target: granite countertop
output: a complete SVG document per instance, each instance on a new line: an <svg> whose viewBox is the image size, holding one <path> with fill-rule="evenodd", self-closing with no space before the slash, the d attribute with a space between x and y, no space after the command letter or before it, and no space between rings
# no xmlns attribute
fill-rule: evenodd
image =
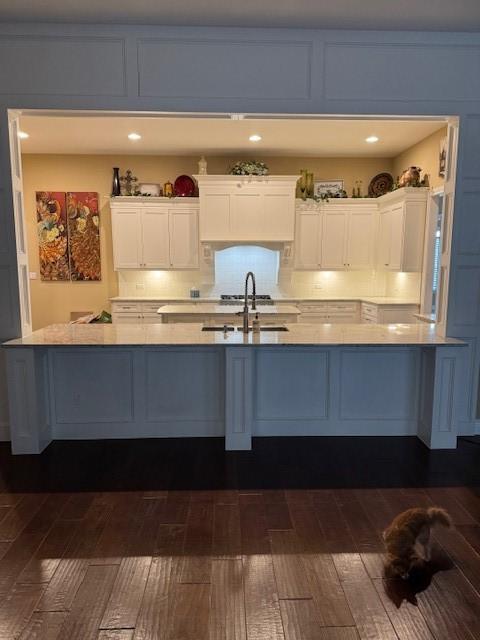
<svg viewBox="0 0 480 640"><path fill-rule="evenodd" d="M282 346L295 345L318 346L343 346L347 345L376 346L403 345L426 346L447 345L458 346L466 343L450 338L443 338L435 334L434 326L426 324L297 324L287 324L288 332L267 332L245 335L240 331L228 332L225 337L223 332L202 332L202 325L194 323L171 324L95 324L91 325L69 324L61 324L51 325L23 338L10 341L4 344L7 348L24 347L101 346L167 346L176 345L205 346Z"/></svg>
<svg viewBox="0 0 480 640"><path fill-rule="evenodd" d="M272 298L275 302L281 303L322 302L336 301L349 302L366 302L379 305L420 305L419 301L411 298L398 298L382 296L332 296L328 297L282 296L273 295ZM164 301L171 302L189 302L193 304L200 303L204 304L220 302L220 296L206 296L198 298L192 298L189 296L117 296L110 298L110 302L135 302L139 303L146 302L160 302Z"/></svg>
<svg viewBox="0 0 480 640"><path fill-rule="evenodd" d="M226 305L210 303L206 303L201 305L192 305L186 304L176 305L174 304L161 306L156 313L163 315L233 315L243 312L243 305ZM249 312L252 316L258 313L259 317L267 315L275 315L279 314L288 315L297 315L301 313L296 306L286 305L279 307L272 305L259 304L256 310L252 310L249 305Z"/></svg>

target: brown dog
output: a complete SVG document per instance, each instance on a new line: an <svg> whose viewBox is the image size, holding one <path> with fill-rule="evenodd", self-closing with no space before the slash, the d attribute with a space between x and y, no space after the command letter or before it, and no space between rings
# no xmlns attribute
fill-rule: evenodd
<svg viewBox="0 0 480 640"><path fill-rule="evenodd" d="M451 519L449 515L444 509L433 507L427 509L423 508L412 508L398 515L384 532L383 536L387 551L387 562L386 569L389 574L399 576L404 579L408 578L412 569L429 561L431 555L430 536L431 528L437 524L447 527L451 527Z"/></svg>

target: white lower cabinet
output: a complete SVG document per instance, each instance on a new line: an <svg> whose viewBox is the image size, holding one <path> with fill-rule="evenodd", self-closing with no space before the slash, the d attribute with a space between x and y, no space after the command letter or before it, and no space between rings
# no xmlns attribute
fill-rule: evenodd
<svg viewBox="0 0 480 640"><path fill-rule="evenodd" d="M112 323L117 324L158 324L162 323L162 317L157 312L158 308L166 304L174 303L175 304L182 304L182 302L174 301L157 300L159 301L139 302L131 301L112 301L111 305L112 317Z"/></svg>
<svg viewBox="0 0 480 640"><path fill-rule="evenodd" d="M358 323L360 319L360 304L356 301L322 301L320 302L305 302L298 305L301 315L298 322L309 323L330 323L334 324L345 323Z"/></svg>
<svg viewBox="0 0 480 640"><path fill-rule="evenodd" d="M179 199L172 201L146 199L122 198L111 199L114 270L131 269L197 269L199 264L198 201L188 202Z"/></svg>
<svg viewBox="0 0 480 640"><path fill-rule="evenodd" d="M417 322L415 315L419 313L419 304L398 304L382 305L371 303L361 302L361 323L393 324L400 323L412 324Z"/></svg>

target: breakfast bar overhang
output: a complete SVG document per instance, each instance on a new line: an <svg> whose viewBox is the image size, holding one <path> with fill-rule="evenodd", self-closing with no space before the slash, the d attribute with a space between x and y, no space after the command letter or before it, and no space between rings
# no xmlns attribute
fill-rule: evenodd
<svg viewBox="0 0 480 640"><path fill-rule="evenodd" d="M432 325L324 325L290 324L286 331L244 335L240 332L203 332L200 324L157 325L54 325L4 344L7 362L12 449L15 454L38 454L55 439L155 438L160 437L225 437L226 450L250 450L253 436L323 436L416 435L431 449L456 447L458 414L463 401L466 352L464 342L437 336Z"/></svg>

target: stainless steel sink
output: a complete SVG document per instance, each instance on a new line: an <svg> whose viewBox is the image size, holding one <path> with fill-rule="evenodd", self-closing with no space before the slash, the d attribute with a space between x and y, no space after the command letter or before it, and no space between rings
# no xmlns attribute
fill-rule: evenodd
<svg viewBox="0 0 480 640"><path fill-rule="evenodd" d="M211 325L213 326L204 326L202 327L202 331L211 332L230 332L234 331L235 328L232 326L215 326Z"/></svg>

